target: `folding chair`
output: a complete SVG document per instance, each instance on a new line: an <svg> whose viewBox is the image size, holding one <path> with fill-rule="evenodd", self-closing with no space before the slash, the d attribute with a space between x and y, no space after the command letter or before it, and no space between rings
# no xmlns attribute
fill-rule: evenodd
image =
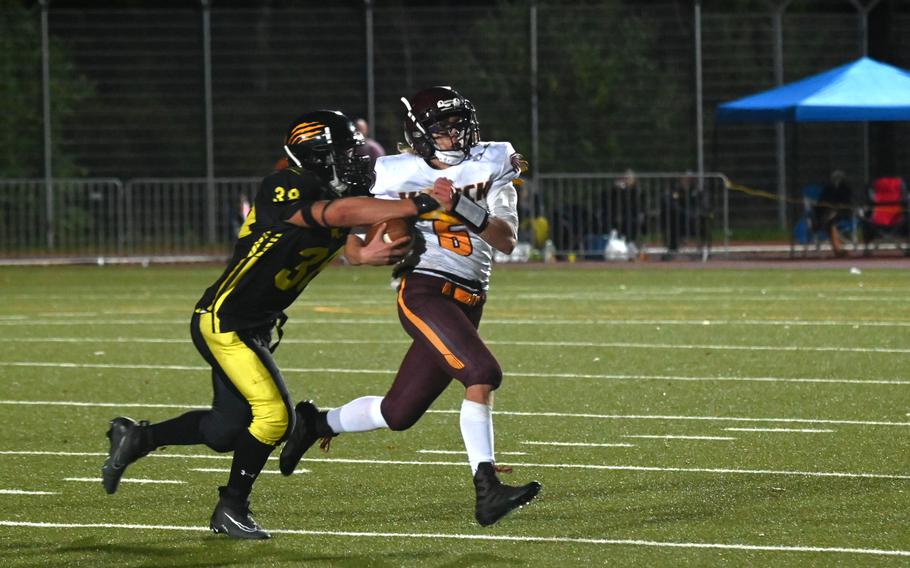
<svg viewBox="0 0 910 568"><path fill-rule="evenodd" d="M820 252L821 244L831 239L824 226L818 226L817 221L818 217L817 210L824 188L821 184L808 184L802 188L803 208L797 223L793 231L793 240L803 246L803 255L806 256L810 245L815 245L815 252ZM843 237L853 243L855 250L857 245L856 238L859 221L856 214L851 212L850 218L839 220L833 225Z"/></svg>
<svg viewBox="0 0 910 568"><path fill-rule="evenodd" d="M910 255L910 222L908 222L908 195L906 186L900 177L883 177L875 179L869 191L869 200L868 207L863 216L863 231L864 251L866 255L871 254L873 246L877 251L880 241L891 241L906 255Z"/></svg>

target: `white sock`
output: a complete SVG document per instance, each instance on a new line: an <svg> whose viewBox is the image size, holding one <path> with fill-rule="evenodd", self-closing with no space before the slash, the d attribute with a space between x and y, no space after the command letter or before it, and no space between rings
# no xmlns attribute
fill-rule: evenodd
<svg viewBox="0 0 910 568"><path fill-rule="evenodd" d="M460 418L460 427L472 472L476 474L478 463L487 462L495 463L494 456L494 441L492 415L492 407L487 405L467 400L464 400L461 407Z"/></svg>
<svg viewBox="0 0 910 568"><path fill-rule="evenodd" d="M340 407L328 411L327 416L328 424L335 433L354 432L361 432L389 427L381 413L380 406L383 397L375 396L365 396L353 400Z"/></svg>

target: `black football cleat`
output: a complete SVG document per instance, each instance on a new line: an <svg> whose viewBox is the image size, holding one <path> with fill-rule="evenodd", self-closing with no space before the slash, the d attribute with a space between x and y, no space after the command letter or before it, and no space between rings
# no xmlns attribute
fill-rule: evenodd
<svg viewBox="0 0 910 568"><path fill-rule="evenodd" d="M235 539L262 540L271 538L270 533L260 527L252 516L252 512L249 508L249 500L235 498L230 495L226 487L219 487L220 498L210 520L210 528L214 533L223 534Z"/></svg>
<svg viewBox="0 0 910 568"><path fill-rule="evenodd" d="M303 456L316 441L323 438L322 448L327 449L330 440L334 433L321 432L317 422L319 411L312 401L302 401L295 406L296 419L295 427L282 448L279 458L279 468L281 473L286 476L291 476Z"/></svg>
<svg viewBox="0 0 910 568"><path fill-rule="evenodd" d="M494 466L489 462L484 462L479 464L473 479L476 491L476 501L475 518L480 525L487 526L494 524L508 513L527 504L537 495L541 488L541 483L533 481L525 485L516 487L503 484L498 478Z"/></svg>
<svg viewBox="0 0 910 568"><path fill-rule="evenodd" d="M102 482L105 490L109 495L117 491L121 478L129 464L148 454L153 448L150 440L149 421L137 422L127 417L117 417L110 421L110 425L107 435L110 441L109 455L102 468Z"/></svg>

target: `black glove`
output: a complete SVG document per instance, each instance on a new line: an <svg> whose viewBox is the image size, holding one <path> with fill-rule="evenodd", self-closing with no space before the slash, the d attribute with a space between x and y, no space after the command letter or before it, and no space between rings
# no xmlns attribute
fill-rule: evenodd
<svg viewBox="0 0 910 568"><path fill-rule="evenodd" d="M434 198L427 194L423 193L418 193L413 199L414 202L417 208L417 215L421 215L437 209L441 206Z"/></svg>
<svg viewBox="0 0 910 568"><path fill-rule="evenodd" d="M478 234L482 232L486 227L489 221L489 212L480 205L462 193L457 193L453 199L453 203L452 212L464 221L467 226L474 232Z"/></svg>

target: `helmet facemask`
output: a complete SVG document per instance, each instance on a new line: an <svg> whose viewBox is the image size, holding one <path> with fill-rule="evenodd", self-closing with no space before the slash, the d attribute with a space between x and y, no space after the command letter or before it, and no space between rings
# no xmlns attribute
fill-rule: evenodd
<svg viewBox="0 0 910 568"><path fill-rule="evenodd" d="M356 130L348 118L335 111L317 111L298 118L291 125L284 149L290 161L297 166L313 171L339 196L349 192L362 193L369 189L372 182L369 157L362 149L364 145L363 135Z"/></svg>
<svg viewBox="0 0 910 568"><path fill-rule="evenodd" d="M458 165L470 155L471 148L480 142L479 126L473 104L450 87L434 87L420 92L413 98L414 104L404 97L400 98L405 107L404 133L406 142L419 155L427 160L436 159L449 166ZM451 147L445 148L440 146L433 134L447 136L452 142Z"/></svg>
<svg viewBox="0 0 910 568"><path fill-rule="evenodd" d="M363 136L358 132L355 136L354 144L344 148L335 147L328 157L327 162L331 178L328 182L333 191L339 195L347 193L363 193L369 189L372 184L372 176L370 168L370 157L363 151L364 143Z"/></svg>
<svg viewBox="0 0 910 568"><path fill-rule="evenodd" d="M430 125L427 129L429 141L434 150L434 157L444 163L451 166L459 164L469 156L471 147L474 145L469 117L462 115L450 115ZM448 137L452 143L448 149L442 149L436 136Z"/></svg>

